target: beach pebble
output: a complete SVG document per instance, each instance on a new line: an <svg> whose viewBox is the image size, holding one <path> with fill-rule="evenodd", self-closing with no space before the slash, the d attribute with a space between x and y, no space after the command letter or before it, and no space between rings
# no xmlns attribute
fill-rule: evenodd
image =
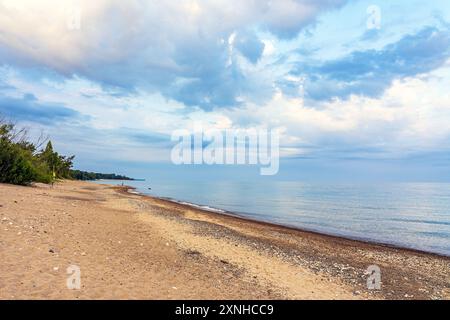
<svg viewBox="0 0 450 320"><path fill-rule="evenodd" d="M177 290L177 287L172 287L172 289Z"/></svg>
<svg viewBox="0 0 450 320"><path fill-rule="evenodd" d="M59 267L54 267L53 269L54 271L58 271L59 269Z"/></svg>
<svg viewBox="0 0 450 320"><path fill-rule="evenodd" d="M355 295L359 295L362 293L359 291L354 291L353 294Z"/></svg>
<svg viewBox="0 0 450 320"><path fill-rule="evenodd" d="M86 254L87 253L83 252L82 251L81 256L85 256Z"/></svg>
<svg viewBox="0 0 450 320"><path fill-rule="evenodd" d="M50 254L51 253L54 253L54 250L53 249L49 249Z"/></svg>

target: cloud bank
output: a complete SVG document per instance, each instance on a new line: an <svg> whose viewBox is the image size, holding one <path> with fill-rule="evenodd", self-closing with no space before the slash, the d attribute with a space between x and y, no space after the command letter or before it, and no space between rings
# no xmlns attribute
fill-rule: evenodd
<svg viewBox="0 0 450 320"><path fill-rule="evenodd" d="M191 127L193 122L200 121L206 126L221 129L255 127L278 128L282 134L282 156L291 159L393 159L411 159L425 163L431 159L448 159L450 104L448 89L450 83L450 6L447 2L422 3L413 8L409 1L403 0L381 6L381 27L375 31L366 27L368 0L307 0L181 1L169 2L133 0L63 1L1 0L0 8L0 114L45 128L60 145L76 144L83 162L114 159L118 161L168 161L171 145L169 139L172 130Z"/></svg>
<svg viewBox="0 0 450 320"><path fill-rule="evenodd" d="M130 91L140 89L159 91L169 98L173 98L189 106L199 106L205 109L216 107L231 107L238 104L238 97L251 87L251 79L235 59L235 55L241 55L251 63L257 63L265 47L255 30L264 31L287 39L295 37L305 26L314 22L318 13L344 5L345 0L289 0L267 1L246 0L237 2L223 1L194 1L190 0L171 2L147 1L54 1L16 1L3 1L0 7L0 56L3 62L29 67L45 67L68 77L75 75L84 77L107 86L117 87ZM72 20L79 21L73 25L69 24Z"/></svg>

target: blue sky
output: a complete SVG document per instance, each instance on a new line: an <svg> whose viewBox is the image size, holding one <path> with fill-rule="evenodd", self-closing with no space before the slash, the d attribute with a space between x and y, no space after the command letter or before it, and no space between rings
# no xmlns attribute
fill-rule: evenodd
<svg viewBox="0 0 450 320"><path fill-rule="evenodd" d="M0 114L31 127L33 132L47 131L58 149L67 154L76 153L76 166L83 169L135 174L165 167L170 172L170 136L173 130L191 127L193 122L201 121L207 128L234 129L253 127L277 128L281 133L282 167L278 178L321 179L385 178L389 180L450 180L450 5L449 1L282 0L278 1L179 1L168 3L157 1L56 1L0 0ZM379 11L379 22L374 29L372 10L374 6Z"/></svg>

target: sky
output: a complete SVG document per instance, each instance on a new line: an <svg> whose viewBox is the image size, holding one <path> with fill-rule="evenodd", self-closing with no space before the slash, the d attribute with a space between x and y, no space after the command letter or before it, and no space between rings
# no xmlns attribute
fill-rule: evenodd
<svg viewBox="0 0 450 320"><path fill-rule="evenodd" d="M426 1L303 0L179 1L122 1L0 0L0 114L30 128L32 135L45 131L62 154L76 154L75 166L80 169L146 176L156 171L174 171L181 175L198 174L199 169L186 166L174 169L170 161L170 151L175 144L169 139L173 131L200 122L207 128L226 129L263 128L276 129L280 132L281 160L279 179L318 180L328 179L351 180L377 179L419 181L450 181L450 14L450 2L446 0ZM237 168L249 180L256 175L254 168ZM206 176L221 171L220 167L205 168ZM222 177L230 175L227 168Z"/></svg>

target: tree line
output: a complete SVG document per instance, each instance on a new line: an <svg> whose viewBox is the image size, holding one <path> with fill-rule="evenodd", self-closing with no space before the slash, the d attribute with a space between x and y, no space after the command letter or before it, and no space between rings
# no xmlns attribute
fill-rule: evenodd
<svg viewBox="0 0 450 320"><path fill-rule="evenodd" d="M73 170L72 171L74 156L64 156L55 151L51 141L41 135L34 143L30 141L28 131L24 128L19 128L13 123L0 119L0 183L7 183L23 185L27 185L32 182L51 183L58 179L71 179L84 180L107 179L115 179L132 180L130 178L113 174L103 174Z"/></svg>
<svg viewBox="0 0 450 320"><path fill-rule="evenodd" d="M122 175L110 174L105 174L101 173L89 172L77 170L72 170L71 173L72 178L76 179L77 180L97 180L101 179L114 180L135 180L133 179Z"/></svg>

